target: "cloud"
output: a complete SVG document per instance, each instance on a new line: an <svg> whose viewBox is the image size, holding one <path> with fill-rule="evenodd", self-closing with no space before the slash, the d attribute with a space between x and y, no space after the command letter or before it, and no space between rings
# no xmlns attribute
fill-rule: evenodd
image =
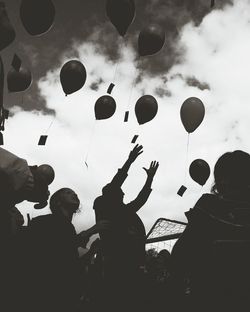
<svg viewBox="0 0 250 312"><path fill-rule="evenodd" d="M79 91L65 98L60 85L59 78L60 66L48 72L39 83L40 95L46 102L47 108L55 111L55 121L50 131L47 145L41 148L36 145L37 139L49 125L52 117L35 112L24 112L16 110L7 125L6 138L7 148L28 159L34 164L47 162L53 165L56 171L56 179L52 187L52 192L61 187L68 186L76 190L82 201L83 211L73 219L78 230L94 222L94 214L92 208L94 199L100 195L102 187L111 180L117 169L122 166L132 146L130 142L135 133L139 135L138 142L144 146L144 152L132 167L123 188L126 194L125 201L130 201L137 195L146 178L142 167L149 165L151 160L157 160L161 163L153 184L153 191L148 201L139 213L148 230L159 216L185 221L184 212L193 206L203 192L208 192L213 180L211 176L206 186L202 189L187 174L188 164L197 157L207 161L213 170L214 164L220 155L227 151L238 149L249 151L250 147L249 134L250 96L248 89L249 72L248 67L250 48L250 25L247 13L250 9L249 0L238 0L233 6L229 5L220 10L213 10L197 24L190 22L181 29L176 48L183 51L182 60L160 75L152 75L147 71L140 71L140 79L132 90L133 82L137 75L135 50L129 44L119 51L120 59L114 62L105 54L97 42L89 41L82 43L76 42L72 50L65 52L60 65L67 61L71 54L77 54L79 58L86 66L88 74L86 85ZM179 114L181 105L189 96L196 96L204 102L206 109L206 115L202 124L190 137L187 156L187 135L181 123ZM143 93L152 94L157 98L159 107L158 115L149 123L139 127L133 112L135 102ZM112 94L117 104L117 111L111 119L95 122L94 113L94 104L97 98L105 94L109 83L114 81L115 87ZM183 183L188 189L182 199L176 193ZM123 123L124 113L128 107L130 111L129 123ZM86 154L89 168L85 167ZM98 81L98 89L92 87ZM165 54L162 58L169 58Z"/></svg>

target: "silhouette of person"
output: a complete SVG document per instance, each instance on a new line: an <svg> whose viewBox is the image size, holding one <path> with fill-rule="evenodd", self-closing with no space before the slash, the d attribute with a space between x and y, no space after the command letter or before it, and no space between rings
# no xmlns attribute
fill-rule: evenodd
<svg viewBox="0 0 250 312"><path fill-rule="evenodd" d="M108 301L109 309L121 309L121 302L124 302L126 296L127 306L122 307L126 310L132 302L136 300L138 293L135 289L138 283L139 267L144 264L145 250L145 229L142 221L138 215L137 212L146 202L152 190L151 187L154 176L158 168L159 163L155 161L151 162L149 169L143 168L147 174L146 182L136 198L126 205L123 201L124 194L121 187L127 177L129 169L131 165L143 151L141 146L137 144L130 153L128 158L122 167L118 171L110 183L105 186L102 191L102 195L96 199L93 206L96 217L96 221L102 220L106 220L110 221L110 229L104 233L100 233L100 237L102 242L104 258L104 274L107 284L107 296L111 297Z"/></svg>
<svg viewBox="0 0 250 312"><path fill-rule="evenodd" d="M28 266L30 286L29 291L31 299L30 310L37 311L75 311L81 292L79 271L80 273L78 247L85 246L91 236L97 233L100 229L104 230L106 226L105 222L95 225L86 231L83 231L77 235L73 224L71 223L73 216L79 208L80 201L76 193L72 190L68 188L62 188L53 194L50 199L50 207L52 214L38 217L31 221L29 229L29 239L27 248L29 249L27 262Z"/></svg>
<svg viewBox="0 0 250 312"><path fill-rule="evenodd" d="M229 311L237 309L239 311L248 310L250 306L250 292L247 284L250 278L250 265L249 267L250 256L250 155L239 150L226 153L220 157L215 165L214 172L215 183L212 189L212 194L203 194L194 207L186 213L188 220L188 224L184 232L173 248L171 258L176 276L187 276L190 280L191 298L192 309L196 311Z"/></svg>
<svg viewBox="0 0 250 312"><path fill-rule="evenodd" d="M0 165L0 169L5 175L5 180L8 180L9 187L8 192L9 196L4 195L5 201L4 206L12 206L25 200L36 203L35 208L39 209L45 207L47 204L47 200L49 196L48 186L53 182L54 178L54 171L52 167L48 165L34 166L28 166L27 161L19 157L0 147L0 157L1 161ZM2 189L1 186L0 191L1 198Z"/></svg>

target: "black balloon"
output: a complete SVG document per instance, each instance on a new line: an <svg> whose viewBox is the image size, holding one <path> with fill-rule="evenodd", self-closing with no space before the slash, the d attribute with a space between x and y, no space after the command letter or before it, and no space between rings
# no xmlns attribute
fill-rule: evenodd
<svg viewBox="0 0 250 312"><path fill-rule="evenodd" d="M156 116L158 109L158 104L156 100L153 96L149 95L144 95L137 100L135 107L135 112L137 120L140 125L150 121Z"/></svg>
<svg viewBox="0 0 250 312"><path fill-rule="evenodd" d="M187 132L190 133L194 132L199 126L202 122L204 118L205 114L205 108L203 103L199 98L193 97L189 97L191 98L186 99L182 105L181 108L180 113L182 122Z"/></svg>
<svg viewBox="0 0 250 312"><path fill-rule="evenodd" d="M161 26L157 25L149 25L140 32L138 39L138 51L140 56L143 56L152 55L160 51L164 44L165 40L165 32L163 28Z"/></svg>
<svg viewBox="0 0 250 312"><path fill-rule="evenodd" d="M86 75L86 70L84 66L80 61L76 60L71 60L64 64L61 70L60 75L60 79L62 87L66 95L71 94L77 91L83 87L85 83L87 74Z"/></svg>
<svg viewBox="0 0 250 312"><path fill-rule="evenodd" d="M112 96L106 95L104 95L97 100L95 104L95 116L97 120L106 119L110 118L115 112L116 110L116 103Z"/></svg>
<svg viewBox="0 0 250 312"><path fill-rule="evenodd" d="M48 185L52 183L54 181L55 175L54 169L49 165L47 164L42 164L44 165L40 165L37 169L38 173L45 179Z"/></svg>
<svg viewBox="0 0 250 312"><path fill-rule="evenodd" d="M135 16L135 5L134 0L107 0L106 5L106 9L107 15L113 25L114 25L118 32L121 36L125 36L126 33Z"/></svg>
<svg viewBox="0 0 250 312"><path fill-rule="evenodd" d="M10 69L7 76L7 84L9 92L21 92L26 90L31 85L32 81L32 75L30 71L28 69L21 67L19 71L17 71L13 68Z"/></svg>
<svg viewBox="0 0 250 312"><path fill-rule="evenodd" d="M195 159L191 164L189 168L189 172L192 179L199 184L203 186L205 184L208 179L210 175L210 168L207 162L201 159Z"/></svg>
<svg viewBox="0 0 250 312"><path fill-rule="evenodd" d="M7 47L10 44L14 41L16 34L15 36L15 31L11 24L9 19L5 8L5 4L2 2L0 2L0 51Z"/></svg>
<svg viewBox="0 0 250 312"><path fill-rule="evenodd" d="M20 10L20 15L22 23L27 32L31 35L40 35L48 31L52 27L55 17L55 8L53 2L50 0L22 0Z"/></svg>

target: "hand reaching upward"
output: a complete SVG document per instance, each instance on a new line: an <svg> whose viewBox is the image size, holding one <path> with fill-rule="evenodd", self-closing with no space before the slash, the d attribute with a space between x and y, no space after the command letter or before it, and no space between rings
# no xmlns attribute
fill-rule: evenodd
<svg viewBox="0 0 250 312"><path fill-rule="evenodd" d="M134 162L138 156L142 153L143 153L143 146L138 144L137 144L130 153L129 156L129 160L132 162Z"/></svg>
<svg viewBox="0 0 250 312"><path fill-rule="evenodd" d="M149 168L148 169L144 167L142 168L146 171L148 178L154 179L153 178L159 166L159 162L155 161L152 161Z"/></svg>

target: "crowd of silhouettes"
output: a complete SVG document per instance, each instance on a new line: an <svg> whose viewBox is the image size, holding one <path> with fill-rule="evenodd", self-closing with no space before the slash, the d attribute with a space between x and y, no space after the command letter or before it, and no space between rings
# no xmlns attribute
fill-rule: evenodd
<svg viewBox="0 0 250 312"><path fill-rule="evenodd" d="M53 168L46 164L38 166L29 166L27 161L5 150L0 147L0 192L1 270L1 311L75 312L120 311L149 311L161 309L168 311L249 311L250 305L250 155L242 151L227 152L219 158L214 169L214 185L210 194L203 194L193 208L186 212L188 225L174 246L171 253L165 249L158 252L154 249L146 250L146 233L144 225L137 213L147 201L152 191L152 182L159 166L158 161L152 161L148 168L143 168L146 173L146 181L136 198L128 203L124 203L124 193L121 188L128 175L130 167L143 151L142 145L136 145L129 154L128 158L109 183L103 187L101 196L97 197L93 204L96 222L92 227L77 234L72 221L74 214L79 210L80 202L77 194L70 188L61 188L50 196L49 185L53 182L55 175ZM51 213L28 220L28 224L24 227L24 218L15 205L26 200L34 203L34 209L41 209L49 205ZM80 256L78 247L84 247L92 241L86 253ZM95 234L99 234L99 238L91 239Z"/></svg>

